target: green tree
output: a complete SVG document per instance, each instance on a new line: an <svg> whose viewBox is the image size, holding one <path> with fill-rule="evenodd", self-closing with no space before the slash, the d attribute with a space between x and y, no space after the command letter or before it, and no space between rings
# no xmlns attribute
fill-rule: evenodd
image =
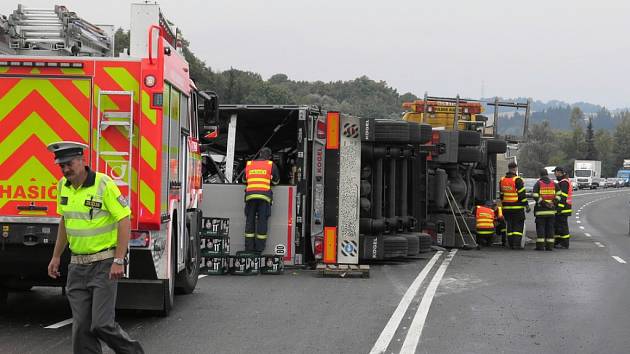
<svg viewBox="0 0 630 354"><path fill-rule="evenodd" d="M129 38L130 34L129 30L126 31L119 27L114 34L114 56L119 57L121 52L127 53L130 45L130 40Z"/></svg>
<svg viewBox="0 0 630 354"><path fill-rule="evenodd" d="M630 159L630 112L622 112L619 116L619 122L615 129L614 136L614 155L613 164L615 171L621 167L624 159Z"/></svg>
<svg viewBox="0 0 630 354"><path fill-rule="evenodd" d="M519 171L523 173L526 177L538 177L538 171L545 166L550 165L553 154L557 149L556 137L553 131L551 130L549 121L543 121L542 123L533 125L529 128L528 143L524 144L519 151L518 159L519 163Z"/></svg>
<svg viewBox="0 0 630 354"><path fill-rule="evenodd" d="M599 154L599 158L602 163L602 176L607 177L612 177L616 175L616 168L614 159L615 157L613 153L614 141L612 134L608 131L603 129L600 129L595 132L594 141L595 147Z"/></svg>
<svg viewBox="0 0 630 354"><path fill-rule="evenodd" d="M596 148L595 143L593 127L591 118L589 118L587 127L586 132L585 142L586 144L585 159L590 160L598 160L598 152Z"/></svg>

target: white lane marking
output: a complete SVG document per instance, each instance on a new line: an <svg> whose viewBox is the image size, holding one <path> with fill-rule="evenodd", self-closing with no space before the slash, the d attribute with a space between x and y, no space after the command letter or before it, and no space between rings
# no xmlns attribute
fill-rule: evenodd
<svg viewBox="0 0 630 354"><path fill-rule="evenodd" d="M579 220L576 221L577 224L581 224L581 221Z"/></svg>
<svg viewBox="0 0 630 354"><path fill-rule="evenodd" d="M199 279L201 279L207 276L206 274L201 274L203 275L199 275L198 278Z"/></svg>
<svg viewBox="0 0 630 354"><path fill-rule="evenodd" d="M57 329L67 325L72 324L73 320L72 318L59 322L45 327L45 329Z"/></svg>
<svg viewBox="0 0 630 354"><path fill-rule="evenodd" d="M585 233L586 238L587 237L591 237L592 235L589 233Z"/></svg>
<svg viewBox="0 0 630 354"><path fill-rule="evenodd" d="M436 272L424 294L417 312L416 313L408 331L400 352L402 354L415 354L427 316L432 302L438 287L446 271L446 270L457 251L457 248L448 254Z"/></svg>
<svg viewBox="0 0 630 354"><path fill-rule="evenodd" d="M618 262L623 264L627 263L626 261L621 258L617 256L612 256L612 258L613 258Z"/></svg>
<svg viewBox="0 0 630 354"><path fill-rule="evenodd" d="M579 226L580 229L584 230L586 228L583 226Z"/></svg>
<svg viewBox="0 0 630 354"><path fill-rule="evenodd" d="M602 248L606 247L604 245L599 242L594 242L598 247Z"/></svg>
<svg viewBox="0 0 630 354"><path fill-rule="evenodd" d="M400 323L408 308L419 289L422 283L441 255L442 255L443 251L438 251L429 261L409 287L399 304L384 328L370 352L371 354L382 353L386 351Z"/></svg>

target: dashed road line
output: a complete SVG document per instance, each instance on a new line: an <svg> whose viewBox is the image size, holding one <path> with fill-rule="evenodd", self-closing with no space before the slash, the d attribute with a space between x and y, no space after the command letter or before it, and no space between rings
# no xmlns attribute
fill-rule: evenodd
<svg viewBox="0 0 630 354"><path fill-rule="evenodd" d="M590 238L592 235L589 233L585 233L585 236Z"/></svg>
<svg viewBox="0 0 630 354"><path fill-rule="evenodd" d="M72 318L59 322L43 328L48 329L57 329L63 327L67 325L72 324L73 320Z"/></svg>
<svg viewBox="0 0 630 354"><path fill-rule="evenodd" d="M206 274L202 274L198 276L198 279L201 279L208 276Z"/></svg>
<svg viewBox="0 0 630 354"><path fill-rule="evenodd" d="M614 259L618 262L624 264L628 263L627 262L621 258L617 256L612 256L613 260Z"/></svg>
<svg viewBox="0 0 630 354"><path fill-rule="evenodd" d="M576 221L577 224L581 224L581 221L579 220Z"/></svg>
<svg viewBox="0 0 630 354"><path fill-rule="evenodd" d="M595 244L596 245L601 248L604 248L605 246L599 242L594 242Z"/></svg>
<svg viewBox="0 0 630 354"><path fill-rule="evenodd" d="M579 226L580 229L584 230L586 228L583 226Z"/></svg>

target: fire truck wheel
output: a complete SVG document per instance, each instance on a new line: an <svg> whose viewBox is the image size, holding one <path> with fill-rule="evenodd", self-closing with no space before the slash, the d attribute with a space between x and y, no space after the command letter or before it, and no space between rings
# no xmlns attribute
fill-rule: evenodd
<svg viewBox="0 0 630 354"><path fill-rule="evenodd" d="M466 163L481 162L485 159L485 154L477 147L471 147L465 146L467 147L459 147L458 152L458 162L462 163Z"/></svg>
<svg viewBox="0 0 630 354"><path fill-rule="evenodd" d="M486 143L486 149L488 154L501 154L506 152L507 150L507 143L505 140L499 139L489 139Z"/></svg>
<svg viewBox="0 0 630 354"><path fill-rule="evenodd" d="M459 131L458 138L458 142L459 146L479 146L481 143L481 136L479 132L475 131Z"/></svg>
<svg viewBox="0 0 630 354"><path fill-rule="evenodd" d="M420 246L420 242L419 238L417 234L401 234L401 236L405 237L407 240L408 245L407 256L416 256L419 252Z"/></svg>
<svg viewBox="0 0 630 354"><path fill-rule="evenodd" d="M185 263L185 267L181 272L177 274L176 281L176 286L175 290L177 294L191 294L194 290L196 286L199 274L200 242L199 232L195 232L194 235L190 235L189 226L187 225L185 229L186 237L189 237L190 246L187 253Z"/></svg>
<svg viewBox="0 0 630 354"><path fill-rule="evenodd" d="M166 279L163 281L164 301L163 308L159 312L160 315L165 317L168 316L173 306L175 291L175 275L173 274L170 279ZM173 221L171 237L171 251L169 255L170 257L171 269L175 272L177 268L177 261L176 257L177 251L177 246L176 242L177 236L177 221L176 217Z"/></svg>
<svg viewBox="0 0 630 354"><path fill-rule="evenodd" d="M374 137L376 142L399 142L404 143L408 142L409 138L409 124L405 121L397 121L385 119L375 119L375 133Z"/></svg>
<svg viewBox="0 0 630 354"><path fill-rule="evenodd" d="M422 144L426 143L430 141L432 137L432 129L431 125L422 123L409 122L409 131L410 137L409 141L412 143L417 143Z"/></svg>

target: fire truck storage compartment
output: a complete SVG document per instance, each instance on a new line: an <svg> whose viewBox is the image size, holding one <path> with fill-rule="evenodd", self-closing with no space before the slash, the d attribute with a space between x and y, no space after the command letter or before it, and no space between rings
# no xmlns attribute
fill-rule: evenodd
<svg viewBox="0 0 630 354"><path fill-rule="evenodd" d="M220 105L219 110L218 121L210 123L216 133L211 137L206 136L202 140L204 155L204 177L202 210L205 217L230 218L230 233L231 254L244 250L244 230L245 226L244 203L245 184L243 179L246 162L256 157L262 147L270 148L273 155L272 159L278 168L280 176L280 183L272 187L273 201L268 227L268 237L264 254L272 254L283 255L285 265L303 265L305 252L310 252L310 241L305 243L303 229L307 218L302 215L309 208L305 190L307 185L306 166L311 163L309 158L310 150L307 137L308 122L318 115L319 111L306 106L283 105L279 106L263 105Z"/></svg>

